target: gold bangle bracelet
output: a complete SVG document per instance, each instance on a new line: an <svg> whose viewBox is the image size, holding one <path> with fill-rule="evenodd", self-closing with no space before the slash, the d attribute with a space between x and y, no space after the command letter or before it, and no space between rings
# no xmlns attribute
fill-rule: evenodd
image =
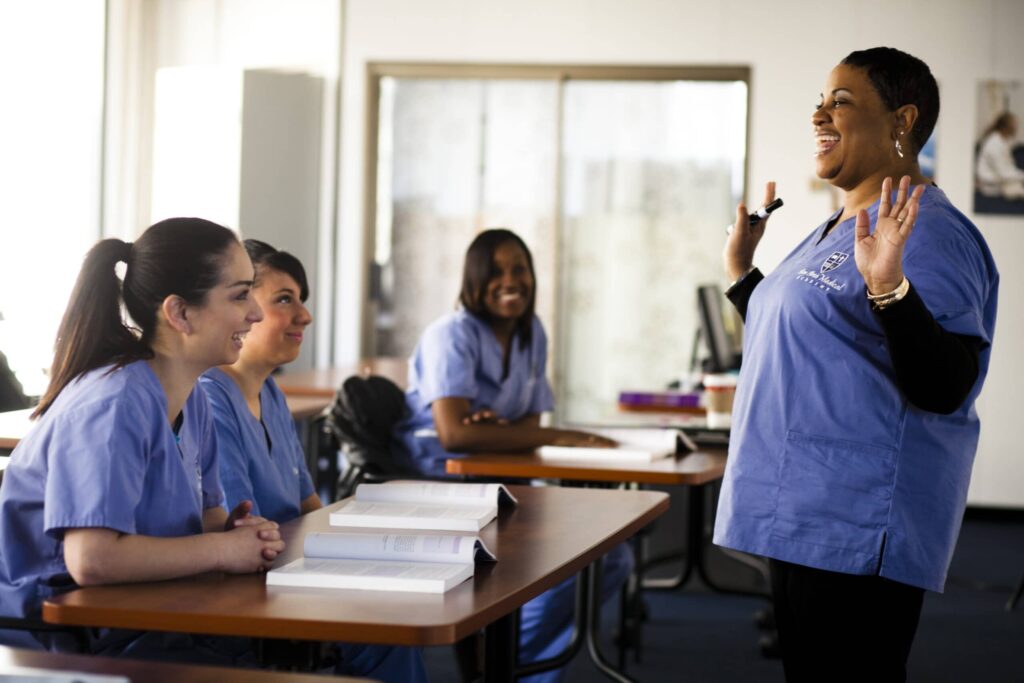
<svg viewBox="0 0 1024 683"><path fill-rule="evenodd" d="M892 291L877 295L867 294L867 298L876 310L881 310L892 304L901 300L906 296L909 291L909 281L905 276L900 284Z"/></svg>

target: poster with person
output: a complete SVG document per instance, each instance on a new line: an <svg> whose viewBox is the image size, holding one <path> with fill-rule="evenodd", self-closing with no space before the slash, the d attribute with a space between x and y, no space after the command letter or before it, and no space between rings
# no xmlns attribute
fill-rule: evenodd
<svg viewBox="0 0 1024 683"><path fill-rule="evenodd" d="M1020 136L1020 115L1024 110L1024 84L1016 81L982 81L978 87L978 113L974 162L974 213L999 214L1024 214L1024 141Z"/></svg>

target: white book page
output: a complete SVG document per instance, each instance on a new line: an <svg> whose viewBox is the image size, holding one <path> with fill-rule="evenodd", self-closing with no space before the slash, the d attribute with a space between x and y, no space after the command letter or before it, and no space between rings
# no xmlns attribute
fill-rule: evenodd
<svg viewBox="0 0 1024 683"><path fill-rule="evenodd" d="M497 513L493 505L480 507L464 505L450 505L380 502L365 502L358 500L351 500L333 514L338 516L357 517L383 516L396 518L447 519L470 520L485 519Z"/></svg>
<svg viewBox="0 0 1024 683"><path fill-rule="evenodd" d="M304 542L304 553L307 558L361 559L396 560L442 563L458 562L467 564L476 561L479 547L493 561L494 557L478 537L472 536L444 535L317 533L306 534Z"/></svg>
<svg viewBox="0 0 1024 683"><path fill-rule="evenodd" d="M305 558L302 572L309 573L342 574L382 578L445 580L456 576L465 571L464 565L454 564L379 561L347 559L328 559Z"/></svg>
<svg viewBox="0 0 1024 683"><path fill-rule="evenodd" d="M608 461L651 461L676 454L679 431L672 429L639 429L621 428L588 430L616 441L618 446L613 448L574 447L560 446L543 446L537 450L541 458L562 459L578 459Z"/></svg>
<svg viewBox="0 0 1024 683"><path fill-rule="evenodd" d="M595 430L588 430L616 441L622 450L644 450L656 453L675 454L679 431L674 429L626 428L603 428Z"/></svg>
<svg viewBox="0 0 1024 683"><path fill-rule="evenodd" d="M445 505L464 505L485 506L496 505L506 501L514 504L518 502L505 486L493 483L487 484L423 481L394 481L383 484L361 484L356 488L355 499L363 501L421 503L429 503Z"/></svg>
<svg viewBox="0 0 1024 683"><path fill-rule="evenodd" d="M473 576L473 564L454 564L338 559L301 558L282 567L270 571L267 575L267 585L352 589L426 592L441 593Z"/></svg>
<svg viewBox="0 0 1024 683"><path fill-rule="evenodd" d="M656 453L649 450L618 448L599 448L581 447L543 446L537 449L538 455L541 459L608 462L651 462L669 457L670 454L662 452Z"/></svg>

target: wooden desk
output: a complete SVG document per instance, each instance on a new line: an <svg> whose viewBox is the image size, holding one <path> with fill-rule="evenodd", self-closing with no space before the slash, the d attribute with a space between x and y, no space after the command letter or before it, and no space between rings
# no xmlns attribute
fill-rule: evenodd
<svg viewBox="0 0 1024 683"><path fill-rule="evenodd" d="M354 683L367 680L345 677L335 677L327 679L320 675L285 672L280 673L251 669L218 667L143 661L139 660L80 655L71 655L18 649L0 646L0 676L18 674L17 668L45 669L52 672L83 673L121 676L137 683L322 683L326 680Z"/></svg>
<svg viewBox="0 0 1024 683"><path fill-rule="evenodd" d="M34 424L29 418L34 408L12 411L0 412L0 450L13 450Z"/></svg>
<svg viewBox="0 0 1024 683"><path fill-rule="evenodd" d="M477 476L523 478L547 478L591 482L633 482L646 484L699 486L720 479L724 474L726 455L725 450L705 450L673 458L667 458L648 463L632 462L589 462L581 460L562 460L542 458L533 453L505 454L476 454L446 461L447 474Z"/></svg>
<svg viewBox="0 0 1024 683"><path fill-rule="evenodd" d="M29 418L33 408L0 413L0 451L13 450L35 424ZM330 404L330 397L303 395L286 396L286 402L294 419L301 420L314 416Z"/></svg>
<svg viewBox="0 0 1024 683"><path fill-rule="evenodd" d="M388 357L375 357L362 360L355 364L315 370L302 371L293 373L287 371L275 376L275 381L284 394L291 396L319 396L332 398L343 381L353 375L360 374L367 375L372 374L386 377L404 390L407 384L408 362L406 358Z"/></svg>
<svg viewBox="0 0 1024 683"><path fill-rule="evenodd" d="M500 559L495 565L478 565L476 577L443 595L268 587L262 575L233 576L213 574L165 582L82 588L52 598L43 604L43 620L54 624L187 632L257 637L415 645L451 644L495 622L501 621L500 633L514 653L514 629L510 625L517 607L582 570L669 509L668 495L658 492L512 487L520 504L480 531L480 536ZM305 533L332 530L327 520L336 503L281 526L289 548L277 560L278 566L300 556ZM490 671L489 678L511 680L512 671Z"/></svg>
<svg viewBox="0 0 1024 683"><path fill-rule="evenodd" d="M726 449L708 449L648 463L610 462L589 462L581 460L558 460L541 458L534 453L512 454L476 454L457 459L446 460L446 471L450 474L486 477L546 478L585 482L628 482L640 484L688 486L688 510L684 565L680 574L668 580L651 580L645 583L645 587L666 588L677 588L685 584L695 570L707 586L719 592L738 592L724 590L709 577L704 549L706 543L705 526L708 484L720 480L724 475L727 453ZM675 553L642 562L646 568L678 557Z"/></svg>
<svg viewBox="0 0 1024 683"><path fill-rule="evenodd" d="M331 398L319 396L286 395L285 398L288 408L294 420L304 420L317 415L326 407L331 404Z"/></svg>
<svg viewBox="0 0 1024 683"><path fill-rule="evenodd" d="M720 480L724 475L727 453L726 448L709 449L646 463L544 459L533 453L476 454L446 460L447 474L497 478L505 477L557 479L589 483L630 483L687 486L687 520L682 571L669 579L642 579L644 570L680 557L676 552L646 560L642 548L638 553L637 585L647 588L676 589L686 584L695 572L709 588L716 591L764 597L762 593L725 589L710 577L706 563L705 547L708 541L705 530L708 484ZM624 609L620 617L620 632L625 633L639 627L639 621L632 625L625 622L636 618L637 612L628 615ZM640 609L638 591L630 590L630 601L635 611ZM624 653L620 650L620 669L624 663Z"/></svg>

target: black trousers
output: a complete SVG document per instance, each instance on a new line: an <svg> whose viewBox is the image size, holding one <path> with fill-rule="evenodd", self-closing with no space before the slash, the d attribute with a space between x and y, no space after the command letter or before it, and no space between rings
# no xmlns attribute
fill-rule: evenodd
<svg viewBox="0 0 1024 683"><path fill-rule="evenodd" d="M877 683L902 682L906 680L906 663L918 624L924 593L922 589L875 576L853 575L821 570L771 559L770 563L775 616L787 683L827 683L851 681Z"/></svg>

